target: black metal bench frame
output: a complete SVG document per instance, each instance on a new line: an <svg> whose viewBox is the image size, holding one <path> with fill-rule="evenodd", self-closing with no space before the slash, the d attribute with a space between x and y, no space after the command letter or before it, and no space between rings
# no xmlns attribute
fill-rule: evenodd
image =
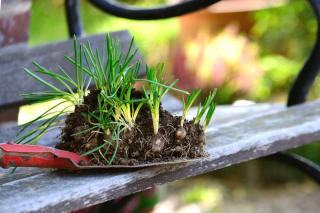
<svg viewBox="0 0 320 213"><path fill-rule="evenodd" d="M203 9L222 0L189 0L173 5L147 9L142 9L128 6L105 0L89 0L93 5L105 12L112 15L128 19L143 20L152 20L170 18L179 16L194 12L198 10ZM288 95L287 104L288 107L306 102L306 97L319 72L320 66L320 61L317 59L320 54L320 0L309 0L310 3L316 16L317 22L317 39L311 54L305 63L295 80ZM301 156L285 152L280 152L270 156L270 158L287 164L296 168L304 172L320 184L320 167L311 161ZM70 38L74 35L79 36L83 36L84 32L79 11L79 4L78 0L66 0L65 5L69 32Z"/></svg>

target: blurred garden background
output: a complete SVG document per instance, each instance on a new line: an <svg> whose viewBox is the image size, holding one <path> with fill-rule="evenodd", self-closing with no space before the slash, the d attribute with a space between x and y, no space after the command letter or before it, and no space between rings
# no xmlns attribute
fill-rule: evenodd
<svg viewBox="0 0 320 213"><path fill-rule="evenodd" d="M81 14L86 35L126 29L135 37L137 45L140 49L148 64L155 65L161 62L165 63L166 73L180 79L179 87L188 90L195 88L201 88L206 91L215 88L219 89L217 100L218 104L230 104L237 100L243 99L258 102L276 102L285 103L288 91L295 77L310 53L315 41L316 25L313 13L307 0L231 0L223 1L205 10L182 17L158 21L135 21L114 17L104 13L93 7L85 0L81 0ZM169 212L287 212L300 212L301 208L308 212L315 212L318 206L316 200L320 201L319 188L309 179L302 174L292 169L269 160L261 159L235 166L204 176L174 183L159 188L159 196L161 201L158 205L156 211L160 212L164 208ZM33 46L66 39L68 35L63 0L33 0L31 24L29 35L29 44ZM320 164L320 143L315 143L292 151L304 155ZM120 0L124 3L146 7L176 2L180 0ZM313 99L320 97L320 79L318 78L308 98ZM21 111L22 116L28 114L28 110Z"/></svg>

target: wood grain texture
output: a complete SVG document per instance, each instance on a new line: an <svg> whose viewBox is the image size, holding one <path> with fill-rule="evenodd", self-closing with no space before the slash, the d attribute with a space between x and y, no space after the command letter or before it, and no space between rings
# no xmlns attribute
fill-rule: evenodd
<svg viewBox="0 0 320 213"><path fill-rule="evenodd" d="M22 104L23 102L22 93L44 91L45 87L37 83L23 72L24 67L31 69L35 69L32 65L32 61L35 61L48 69L54 70L58 70L58 65L64 68L70 76L74 77L74 68L64 59L64 55L73 56L73 40L69 40L67 41L53 43L32 48L30 48L24 45L14 45L0 50L0 109ZM122 48L122 52L126 52L132 38L127 31L111 32L110 34L112 38L118 38ZM100 34L79 39L79 42L84 43L89 40L94 51L97 47L100 51L105 42L105 34ZM60 84L47 78L44 78L58 87L62 88ZM142 60L142 58L139 52L135 58L135 61ZM142 68L141 72L143 72Z"/></svg>
<svg viewBox="0 0 320 213"><path fill-rule="evenodd" d="M272 104L254 104L256 105L238 107L230 105L223 106L219 106L217 109L212 122L216 126L224 125L236 122L240 119L246 118L247 119L251 118L258 117L267 113L272 113L280 111L285 109L284 105ZM182 114L178 111L182 109L182 105L180 101L174 97L170 95L165 95L162 101L162 106L168 111L174 114ZM16 139L16 134L21 127L13 125L6 127L0 127L0 143L2 143ZM47 133L41 138L39 143L43 145L51 146L57 143L58 138L60 134L60 130L56 129ZM190 110L187 118L191 120L196 112L195 107ZM26 131L33 129L37 124L30 126ZM62 126L65 119L61 118L61 124Z"/></svg>
<svg viewBox="0 0 320 213"><path fill-rule="evenodd" d="M84 171L74 173L62 171L45 172L15 180L5 181L0 184L0 212L67 212L71 210L85 207L146 189L151 186L185 178L205 173L234 164L260 157L315 141L320 139L320 100L286 109L279 107L274 110L268 109L256 116L252 116L253 110L247 110L247 114L242 114L242 119L236 119L226 123L222 120L209 128L206 135L207 147L210 157L206 160L195 163L188 163L181 165L168 165L128 172ZM231 117L229 112L227 116Z"/></svg>

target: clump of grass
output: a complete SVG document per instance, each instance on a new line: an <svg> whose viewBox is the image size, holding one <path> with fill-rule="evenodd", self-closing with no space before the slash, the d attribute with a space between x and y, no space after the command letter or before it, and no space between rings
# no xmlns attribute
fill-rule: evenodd
<svg viewBox="0 0 320 213"><path fill-rule="evenodd" d="M200 104L197 109L196 115L194 120L194 124L199 124L200 121L203 117L206 112L208 112L207 113L204 119L203 125L204 129L207 129L208 125L209 125L216 107L216 104L214 98L216 94L216 89L210 93L206 98L203 104L200 103Z"/></svg>
<svg viewBox="0 0 320 213"><path fill-rule="evenodd" d="M81 135L90 135L86 140L85 150L82 154L91 156L97 159L103 159L106 164L112 164L115 158L121 139L122 133L132 131L135 127L137 118L143 106L146 105L150 111L153 125L152 152L159 152L163 149L164 141L159 135L160 113L160 108L161 98L170 91L175 91L188 96L184 102L184 108L177 134L179 135L178 139L181 140L187 135L186 130L183 128L187 113L197 98L200 94L200 90L196 90L191 93L178 89L174 87L178 80L170 81L164 81L164 68L162 64L156 67L150 67L146 66L146 79L139 78L140 62L134 62L133 60L138 50L133 47L133 38L131 41L128 49L125 54L122 53L118 40L112 39L108 34L106 37L105 48L101 51L97 50L93 51L89 42L85 44L79 44L74 36L74 58L65 55L65 59L74 66L74 72L75 80L73 80L65 70L59 67L59 73L49 70L34 62L36 71L25 69L25 72L39 83L43 84L48 90L43 92L39 92L24 94L24 97L31 102L40 102L55 99L61 99L61 102L49 109L40 116L24 125L19 134L18 143L36 143L42 135L51 130L57 128L62 128L58 124L57 120L62 115L68 114L73 112L70 108L82 107L85 97L93 91L97 93L97 104L96 108L83 114L88 124L88 129L76 130L71 136L75 141L82 140ZM207 98L202 106L200 104L194 122L197 125L205 114L203 125L206 130L212 118L215 108L214 98L215 92L212 92ZM143 87L143 93L144 97L137 98L133 95L135 82L144 82L147 87ZM24 132L28 129L35 123L39 123L38 127L26 133ZM56 107L68 103L64 109L58 111ZM50 82L45 80L41 75L51 78ZM97 140L102 137L102 142ZM49 119L44 120L42 119L49 117Z"/></svg>
<svg viewBox="0 0 320 213"><path fill-rule="evenodd" d="M216 102L215 104L214 98L216 94L216 90L212 91L205 100L203 104L200 103L197 109L197 111L196 115L194 119L194 124L199 124L200 120L203 119L204 114L205 115L204 120L202 124L204 130L206 130L208 127L211 121L216 107ZM176 142L180 142L186 137L187 133L186 129L183 127L186 116L191 107L201 92L202 91L198 89L191 92L191 94L187 96L186 100L183 100L183 112L180 120L180 124L176 131ZM204 142L204 138L200 138L199 140L201 144L202 143Z"/></svg>
<svg viewBox="0 0 320 213"><path fill-rule="evenodd" d="M181 117L180 124L181 127L182 125L183 127L184 121L186 118L188 112L195 101L199 95L200 95L201 91L199 88L198 90L194 90L189 96L188 94L186 101L183 99L183 113Z"/></svg>
<svg viewBox="0 0 320 213"><path fill-rule="evenodd" d="M186 100L183 99L183 112L180 121L180 125L176 132L176 141L179 142L185 138L187 133L184 127L183 128L184 122L185 120L188 112L195 101L200 94L201 90L200 89L192 91L190 95L188 95Z"/></svg>
<svg viewBox="0 0 320 213"><path fill-rule="evenodd" d="M152 68L146 67L146 71L147 81L150 91L151 92L147 92L145 88L143 88L147 104L148 104L151 114L153 124L154 136L152 140L152 150L155 152L159 152L161 151L164 144L164 143L161 138L158 137L159 123L160 101L163 96L177 83L177 80L173 81L169 86L165 87L161 86L164 84L163 76L164 72L163 65L161 65L156 68Z"/></svg>
<svg viewBox="0 0 320 213"><path fill-rule="evenodd" d="M213 115L215 111L216 107L216 103L215 102L211 102L211 104L209 105L207 113L204 119L204 121L202 125L205 131L207 129L213 117Z"/></svg>
<svg viewBox="0 0 320 213"><path fill-rule="evenodd" d="M30 143L35 144L46 132L60 127L57 122L59 116L70 113L70 109L74 106L77 106L82 104L84 96L88 93L88 89L90 82L90 77L85 75L85 70L83 66L81 45L78 49L78 42L75 36L74 38L74 63L78 65L75 69L75 80L72 79L63 68L59 67L59 72L55 72L47 69L35 62L32 64L36 67L34 72L26 68L24 70L28 75L47 88L47 90L43 92L37 92L22 94L27 102L33 103L59 99L62 101L55 105L33 120L23 125L22 129L18 132L17 136L21 136L15 141L18 143ZM21 134L33 124L47 117L51 118L39 123L37 127L26 133ZM68 104L63 110L55 110L63 104ZM42 76L48 77L55 83L47 82ZM60 89L55 84L59 84L65 89Z"/></svg>
<svg viewBox="0 0 320 213"><path fill-rule="evenodd" d="M70 102L74 105L80 105L83 101L85 94L87 94L89 85L91 80L86 77L85 70L83 67L83 57L81 46L78 50L78 42L76 37L74 37L74 53L75 57L74 62L79 65L75 67L75 80L72 79L62 67L59 67L59 72L55 72L47 69L42 66L36 62L32 62L36 70L33 72L25 67L24 70L27 74L33 78L39 83L45 86L48 90L43 92L39 92L33 93L22 94L27 101L34 102L41 102L49 100L60 99ZM56 83L51 83L43 79L40 75L48 77ZM56 85L57 83L63 86L65 89L59 89Z"/></svg>
<svg viewBox="0 0 320 213"><path fill-rule="evenodd" d="M146 67L146 72L147 82L149 86L150 92L147 92L145 88L143 88L147 103L150 109L153 123L154 135L158 135L159 123L159 117L160 101L163 96L177 83L177 80L173 81L169 86L163 87L164 83L163 76L164 72L163 65L161 65L156 68L152 68Z"/></svg>

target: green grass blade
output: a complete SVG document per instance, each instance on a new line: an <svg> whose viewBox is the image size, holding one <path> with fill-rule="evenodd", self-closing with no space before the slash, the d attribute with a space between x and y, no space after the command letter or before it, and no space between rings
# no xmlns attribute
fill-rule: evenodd
<svg viewBox="0 0 320 213"><path fill-rule="evenodd" d="M206 130L208 127L211 121L216 108L216 103L213 102L210 106L204 121L203 124L204 129Z"/></svg>
<svg viewBox="0 0 320 213"><path fill-rule="evenodd" d="M189 95L190 93L184 90L178 89L174 87L171 87L171 88L168 86L164 84L154 81L147 79L135 79L135 81L146 82L154 84L160 86L164 88L169 88L170 90L178 92L184 94ZM175 80L178 81L178 80L179 79Z"/></svg>
<svg viewBox="0 0 320 213"><path fill-rule="evenodd" d="M62 104L66 103L68 101L63 101L53 106L39 116L32 120L22 125L22 128L18 131L17 136L27 128L31 125L43 118L51 114L47 114L49 113L53 113L55 112L50 112L54 109Z"/></svg>
<svg viewBox="0 0 320 213"><path fill-rule="evenodd" d="M55 91L59 92L63 92L63 91L54 86L43 79L35 74L33 72L26 68L24 68L24 71L29 75L42 84L54 90Z"/></svg>

